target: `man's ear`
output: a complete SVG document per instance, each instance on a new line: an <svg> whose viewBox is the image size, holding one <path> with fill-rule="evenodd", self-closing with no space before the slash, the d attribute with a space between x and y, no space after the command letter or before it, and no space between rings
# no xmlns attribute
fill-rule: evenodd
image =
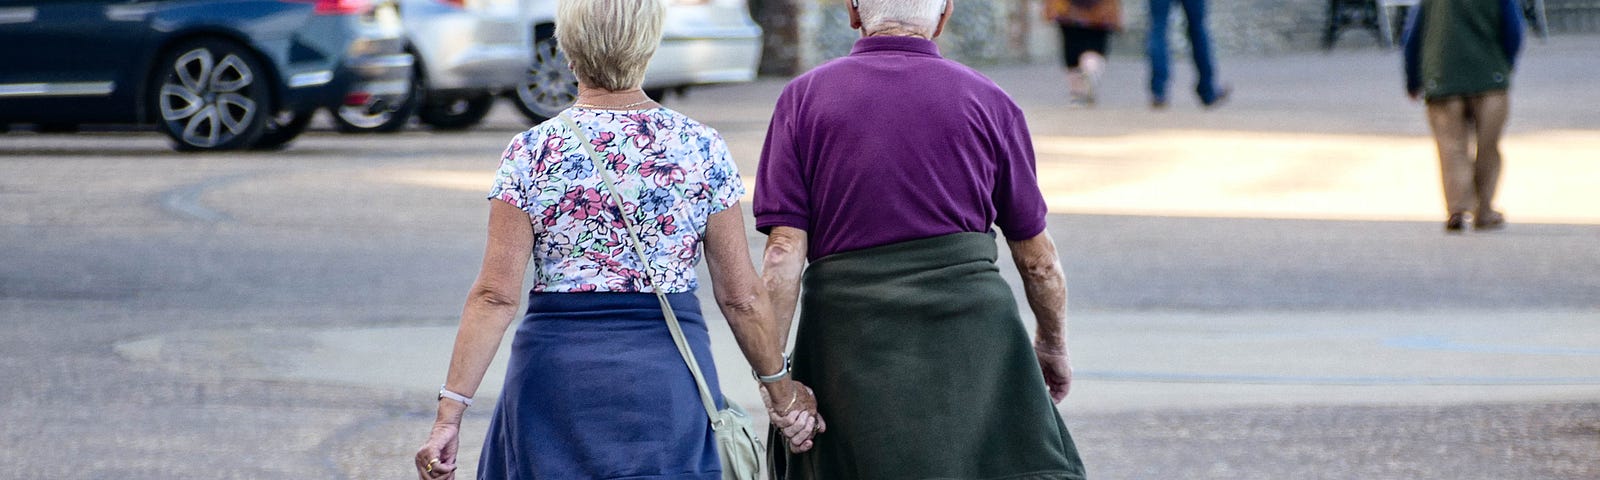
<svg viewBox="0 0 1600 480"><path fill-rule="evenodd" d="M939 19L936 29L930 38L937 38L942 32L949 19L953 14L954 4L954 0L946 0L945 8Z"/></svg>
<svg viewBox="0 0 1600 480"><path fill-rule="evenodd" d="M849 15L851 28L854 30L860 30L863 26L863 25L859 11L859 0L851 0L849 8ZM864 31L862 35L866 35Z"/></svg>

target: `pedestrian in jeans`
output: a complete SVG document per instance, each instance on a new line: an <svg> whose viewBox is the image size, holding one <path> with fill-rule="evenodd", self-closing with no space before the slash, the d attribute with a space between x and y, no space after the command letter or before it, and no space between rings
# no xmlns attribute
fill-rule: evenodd
<svg viewBox="0 0 1600 480"><path fill-rule="evenodd" d="M1187 33L1198 78L1196 91L1202 104L1208 108L1223 103L1232 91L1228 86L1220 86L1216 80L1215 66L1206 25L1206 0L1149 0L1150 21L1147 54L1151 64L1151 107L1158 110L1166 107L1168 102L1167 89L1170 73L1167 33L1171 7L1174 2L1180 3L1186 19Z"/></svg>
<svg viewBox="0 0 1600 480"><path fill-rule="evenodd" d="M1448 216L1444 229L1448 232L1461 232L1469 218L1475 230L1496 230L1504 227L1504 216L1492 208L1502 162L1498 144L1509 114L1508 88L1524 31L1518 0L1424 0L1412 12L1403 38L1407 91L1412 98L1426 101L1427 118L1437 144Z"/></svg>

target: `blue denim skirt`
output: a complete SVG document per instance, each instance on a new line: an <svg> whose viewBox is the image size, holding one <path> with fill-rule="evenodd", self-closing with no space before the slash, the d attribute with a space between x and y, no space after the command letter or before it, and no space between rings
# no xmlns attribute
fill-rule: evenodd
<svg viewBox="0 0 1600 480"><path fill-rule="evenodd" d="M672 339L655 295L646 293L532 293L527 314L514 337L504 388L495 409L479 461L479 479L720 479L721 469L713 434L692 377ZM712 391L720 393L705 322L694 293L669 294L669 299ZM718 393L713 394L721 409L723 401Z"/></svg>

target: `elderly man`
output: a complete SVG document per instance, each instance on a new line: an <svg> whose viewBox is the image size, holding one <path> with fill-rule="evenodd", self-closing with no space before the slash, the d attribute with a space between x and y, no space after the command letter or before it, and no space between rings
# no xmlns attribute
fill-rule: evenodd
<svg viewBox="0 0 1600 480"><path fill-rule="evenodd" d="M849 56L826 64L793 80L778 99L759 167L754 209L759 229L768 234L764 274L785 339L799 298L801 315L792 362L793 377L813 387L827 429L815 437L812 451L780 458L774 473L805 479L1082 479L1085 473L1073 442L1053 405L1066 397L1071 379L1065 327L1066 281L1045 223L1046 208L1036 180L1031 142L1022 112L1004 91L979 73L941 57L934 42L954 9L947 0L856 0L850 5L851 25L864 33ZM1030 348L1015 296L998 271L994 225L1007 237L1039 328Z"/></svg>

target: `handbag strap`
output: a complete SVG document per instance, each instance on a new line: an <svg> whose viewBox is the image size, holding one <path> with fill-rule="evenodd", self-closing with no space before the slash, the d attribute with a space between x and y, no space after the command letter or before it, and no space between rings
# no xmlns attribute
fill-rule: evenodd
<svg viewBox="0 0 1600 480"><path fill-rule="evenodd" d="M722 426L717 414L717 409L701 370L685 337L679 322L665 294L654 283L649 274L650 263L646 255L632 219L624 210L624 203L611 172L607 169L585 134L581 131L568 113L564 112L558 117L572 132L590 159L618 209L618 214L623 221L634 252L643 266L644 272L644 280L649 284L657 297L668 326L678 350L693 376L707 415L714 429L720 430Z"/></svg>

